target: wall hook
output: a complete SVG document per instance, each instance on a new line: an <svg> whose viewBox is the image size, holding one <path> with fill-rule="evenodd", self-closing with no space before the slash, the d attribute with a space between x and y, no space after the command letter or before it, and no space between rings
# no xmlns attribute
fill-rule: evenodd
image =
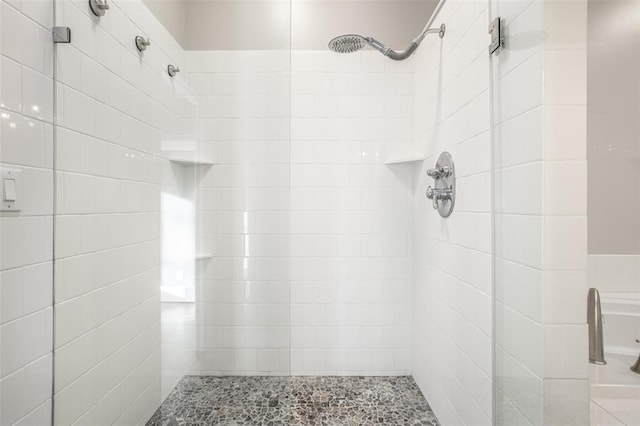
<svg viewBox="0 0 640 426"><path fill-rule="evenodd" d="M169 64L167 67L167 71L170 77L175 77L178 72L180 72L180 71L179 67Z"/></svg>
<svg viewBox="0 0 640 426"><path fill-rule="evenodd" d="M94 15L100 17L104 15L109 8L109 4L108 4L107 0L89 0L89 5L91 10Z"/></svg>
<svg viewBox="0 0 640 426"><path fill-rule="evenodd" d="M145 51L147 48L151 43L149 39L141 36L136 36L135 38L135 42L137 49L141 52Z"/></svg>

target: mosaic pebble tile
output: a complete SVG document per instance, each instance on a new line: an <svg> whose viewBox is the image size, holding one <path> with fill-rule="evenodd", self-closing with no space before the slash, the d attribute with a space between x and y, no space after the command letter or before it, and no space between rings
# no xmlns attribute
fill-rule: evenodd
<svg viewBox="0 0 640 426"><path fill-rule="evenodd" d="M438 421L413 379L408 376L380 377L346 376L304 376L284 377L262 376L185 376L148 422L146 426L263 425L271 426L290 425L329 425L333 426L378 425L420 425L439 426Z"/></svg>

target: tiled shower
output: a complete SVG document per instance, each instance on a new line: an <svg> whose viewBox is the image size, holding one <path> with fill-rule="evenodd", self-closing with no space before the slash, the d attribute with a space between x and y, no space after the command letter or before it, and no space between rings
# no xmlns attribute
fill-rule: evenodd
<svg viewBox="0 0 640 426"><path fill-rule="evenodd" d="M630 119L617 125L631 127L637 93L624 97L602 70L609 59L600 34L608 21L626 17L615 36L629 52L639 36L633 25L640 16L639 1L559 0L282 1L102 0L86 0L0 0L0 173L2 177L0 223L0 425L276 424L611 425L639 424L640 377L627 369L635 358L632 337L640 338L640 294L634 238L619 244L624 232L607 233L599 198L613 202L601 176L604 162L623 158L631 192L637 142L632 131L599 140L617 102L605 103L607 92L626 104ZM342 55L326 48L331 37L360 31L402 49L428 23L447 26L443 37L430 33L410 58L397 62L372 49ZM427 173L445 151L455 160L455 205L451 216L441 218L424 192L436 183ZM604 299L606 367L588 364L587 288L599 287ZM502 30L497 52L489 53L489 26ZM623 334L617 331L619 305L625 308ZM624 227L634 222L622 203ZM615 65L633 70L635 58ZM135 37L150 41L141 51Z"/></svg>

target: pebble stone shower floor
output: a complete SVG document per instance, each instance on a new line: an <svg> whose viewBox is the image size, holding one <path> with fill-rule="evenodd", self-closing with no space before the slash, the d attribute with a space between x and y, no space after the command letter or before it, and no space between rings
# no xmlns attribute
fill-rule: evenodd
<svg viewBox="0 0 640 426"><path fill-rule="evenodd" d="M413 379L408 376L380 377L346 376L303 376L283 377L261 376L185 376L179 383L148 422L147 426L202 425L411 425L439 425L436 417Z"/></svg>

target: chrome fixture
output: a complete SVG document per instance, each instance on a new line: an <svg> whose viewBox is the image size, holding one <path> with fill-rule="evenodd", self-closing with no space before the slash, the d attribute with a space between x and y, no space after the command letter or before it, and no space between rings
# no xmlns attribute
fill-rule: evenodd
<svg viewBox="0 0 640 426"><path fill-rule="evenodd" d="M147 48L151 43L149 39L141 36L136 36L135 38L135 42L137 49L141 52L145 51Z"/></svg>
<svg viewBox="0 0 640 426"><path fill-rule="evenodd" d="M429 20L422 31L411 43L407 49L399 51L395 51L372 37L366 37L355 34L347 34L335 37L328 44L329 49L338 53L353 53L363 48L368 45L393 60L399 61L404 60L411 56L421 43L427 34L434 33L438 33L440 38L444 38L446 27L444 23L436 28L430 28L434 20L445 1L441 0L436 7Z"/></svg>
<svg viewBox="0 0 640 426"><path fill-rule="evenodd" d="M598 365L606 365L607 363L604 357L603 326L600 297L599 292L596 288L590 288L588 292L587 320L588 324L589 344L589 362Z"/></svg>
<svg viewBox="0 0 640 426"><path fill-rule="evenodd" d="M452 189L443 189L433 188L429 186L426 192L427 198L433 200L433 208L437 210L440 206L440 201L451 200L453 193ZM442 216L445 217L447 216Z"/></svg>
<svg viewBox="0 0 640 426"><path fill-rule="evenodd" d="M438 33L441 39L444 37L446 28L445 24L441 24L439 28L427 28L417 37L413 40L411 44L406 50L396 51L386 46L382 43L372 37L366 37L355 34L347 34L335 37L328 44L329 49L338 53L353 53L363 48L368 45L391 59L398 61L406 59L413 54L427 34L432 33Z"/></svg>
<svg viewBox="0 0 640 426"><path fill-rule="evenodd" d="M100 17L104 15L109 8L109 4L108 4L107 0L89 0L89 4L90 8L94 15Z"/></svg>
<svg viewBox="0 0 640 426"><path fill-rule="evenodd" d="M71 31L69 27L63 26L56 26L52 28L53 43L71 43Z"/></svg>
<svg viewBox="0 0 640 426"><path fill-rule="evenodd" d="M175 77L178 72L180 72L180 71L179 67L169 64L167 67L167 71L170 77Z"/></svg>
<svg viewBox="0 0 640 426"><path fill-rule="evenodd" d="M435 180L437 180L442 178L451 176L453 172L452 171L449 167L450 166L444 166L439 168L429 169L427 171L427 175Z"/></svg>
<svg viewBox="0 0 640 426"><path fill-rule="evenodd" d="M490 56L494 53L498 53L503 48L504 44L504 38L503 24L501 18L497 17L490 23L488 32L491 36L491 42L488 49Z"/></svg>
<svg viewBox="0 0 640 426"><path fill-rule="evenodd" d="M427 175L434 179L434 187L428 186L426 193L426 197L433 201L433 207L444 218L449 217L453 212L455 201L455 171L453 159L448 152L442 152L438 158L435 168L427 170Z"/></svg>
<svg viewBox="0 0 640 426"><path fill-rule="evenodd" d="M639 353L638 358L635 362L630 368L630 370L638 374L640 374L640 355ZM639 339L635 339L636 344L637 343L640 343L640 341Z"/></svg>

